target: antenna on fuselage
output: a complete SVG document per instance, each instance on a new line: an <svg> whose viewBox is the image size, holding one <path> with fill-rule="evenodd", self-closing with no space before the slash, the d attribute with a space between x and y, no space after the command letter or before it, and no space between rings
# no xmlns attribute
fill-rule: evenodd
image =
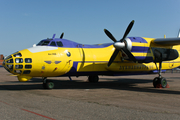
<svg viewBox="0 0 180 120"><path fill-rule="evenodd" d="M60 37L60 39L62 39L64 35L64 32L63 32Z"/></svg>
<svg viewBox="0 0 180 120"><path fill-rule="evenodd" d="M180 28L178 34L177 38L180 38Z"/></svg>
<svg viewBox="0 0 180 120"><path fill-rule="evenodd" d="M54 39L56 34L53 34L52 40L53 39Z"/></svg>

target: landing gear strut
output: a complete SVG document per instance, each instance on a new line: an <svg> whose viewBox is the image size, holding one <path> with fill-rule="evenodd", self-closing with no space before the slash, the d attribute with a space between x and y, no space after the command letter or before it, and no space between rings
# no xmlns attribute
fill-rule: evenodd
<svg viewBox="0 0 180 120"><path fill-rule="evenodd" d="M53 89L54 87L54 85L53 81L49 80L47 80L47 77L44 77L43 80L43 88L46 89Z"/></svg>
<svg viewBox="0 0 180 120"><path fill-rule="evenodd" d="M92 83L96 83L100 80L99 79L98 75L92 75L88 77L88 81Z"/></svg>
<svg viewBox="0 0 180 120"><path fill-rule="evenodd" d="M156 87L160 87L165 88L167 87L167 82L165 78L161 76L162 60L160 63L159 61L159 73L158 71L159 75L159 76L155 78L154 77L153 83L153 85L156 89ZM156 62L155 63L157 68L158 68ZM158 86L158 85L159 85L160 86Z"/></svg>

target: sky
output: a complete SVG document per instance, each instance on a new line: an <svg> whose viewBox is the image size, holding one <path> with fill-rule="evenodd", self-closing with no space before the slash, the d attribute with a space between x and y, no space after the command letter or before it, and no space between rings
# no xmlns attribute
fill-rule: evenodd
<svg viewBox="0 0 180 120"><path fill-rule="evenodd" d="M135 23L128 37L142 37L159 38L163 38L165 34L167 38L168 37L177 37L178 32L180 28L180 0L0 0L0 53L6 56L23 49L29 48L36 44L42 39L51 38L55 33L58 39L63 31L64 33L64 39L72 40L73 41L84 44L91 44L108 43L113 42L105 35L104 30L105 28L111 32L114 36L118 40L122 38L125 31L129 23L133 20L135 20Z"/></svg>

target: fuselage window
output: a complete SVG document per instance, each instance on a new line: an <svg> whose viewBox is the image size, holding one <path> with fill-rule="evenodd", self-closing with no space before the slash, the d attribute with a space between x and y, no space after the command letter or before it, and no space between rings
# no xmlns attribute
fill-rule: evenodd
<svg viewBox="0 0 180 120"><path fill-rule="evenodd" d="M14 70L15 73L21 74L23 72L20 70Z"/></svg>
<svg viewBox="0 0 180 120"><path fill-rule="evenodd" d="M29 70L24 70L23 74L30 74L31 71Z"/></svg>
<svg viewBox="0 0 180 120"><path fill-rule="evenodd" d="M7 66L12 72L13 68L13 65L7 65Z"/></svg>
<svg viewBox="0 0 180 120"><path fill-rule="evenodd" d="M59 47L63 47L63 45L61 41L58 41L56 42Z"/></svg>
<svg viewBox="0 0 180 120"><path fill-rule="evenodd" d="M10 58L12 58L12 57L10 54L9 56L4 59L6 60Z"/></svg>
<svg viewBox="0 0 180 120"><path fill-rule="evenodd" d="M23 63L23 59L21 58L16 58L15 61L17 63Z"/></svg>
<svg viewBox="0 0 180 120"><path fill-rule="evenodd" d="M56 44L53 40L50 44L50 46L56 46Z"/></svg>
<svg viewBox="0 0 180 120"><path fill-rule="evenodd" d="M25 63L32 63L32 59L30 58L25 58Z"/></svg>
<svg viewBox="0 0 180 120"><path fill-rule="evenodd" d="M25 65L26 70L27 69L31 69L32 67L32 65Z"/></svg>
<svg viewBox="0 0 180 120"><path fill-rule="evenodd" d="M15 65L15 69L22 69L23 67L23 65Z"/></svg>
<svg viewBox="0 0 180 120"><path fill-rule="evenodd" d="M22 54L21 53L17 53L12 56L16 57L22 57Z"/></svg>
<svg viewBox="0 0 180 120"><path fill-rule="evenodd" d="M9 59L11 60L7 60L6 63L13 63L13 59Z"/></svg>

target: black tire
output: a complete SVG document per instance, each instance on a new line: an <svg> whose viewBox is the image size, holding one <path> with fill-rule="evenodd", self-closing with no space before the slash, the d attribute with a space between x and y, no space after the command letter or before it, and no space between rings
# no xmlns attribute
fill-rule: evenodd
<svg viewBox="0 0 180 120"><path fill-rule="evenodd" d="M153 85L155 89L158 83L159 79L157 76L155 79L154 77L153 84Z"/></svg>
<svg viewBox="0 0 180 120"><path fill-rule="evenodd" d="M54 88L54 84L53 81L47 80L46 79L46 83L43 83L43 88L46 89L53 89Z"/></svg>
<svg viewBox="0 0 180 120"><path fill-rule="evenodd" d="M99 79L98 75L93 75L88 77L88 81L91 83L96 83L100 80Z"/></svg>
<svg viewBox="0 0 180 120"><path fill-rule="evenodd" d="M167 83L166 79L162 77L161 79L160 77L160 83L162 87L162 88L166 88L167 87Z"/></svg>

